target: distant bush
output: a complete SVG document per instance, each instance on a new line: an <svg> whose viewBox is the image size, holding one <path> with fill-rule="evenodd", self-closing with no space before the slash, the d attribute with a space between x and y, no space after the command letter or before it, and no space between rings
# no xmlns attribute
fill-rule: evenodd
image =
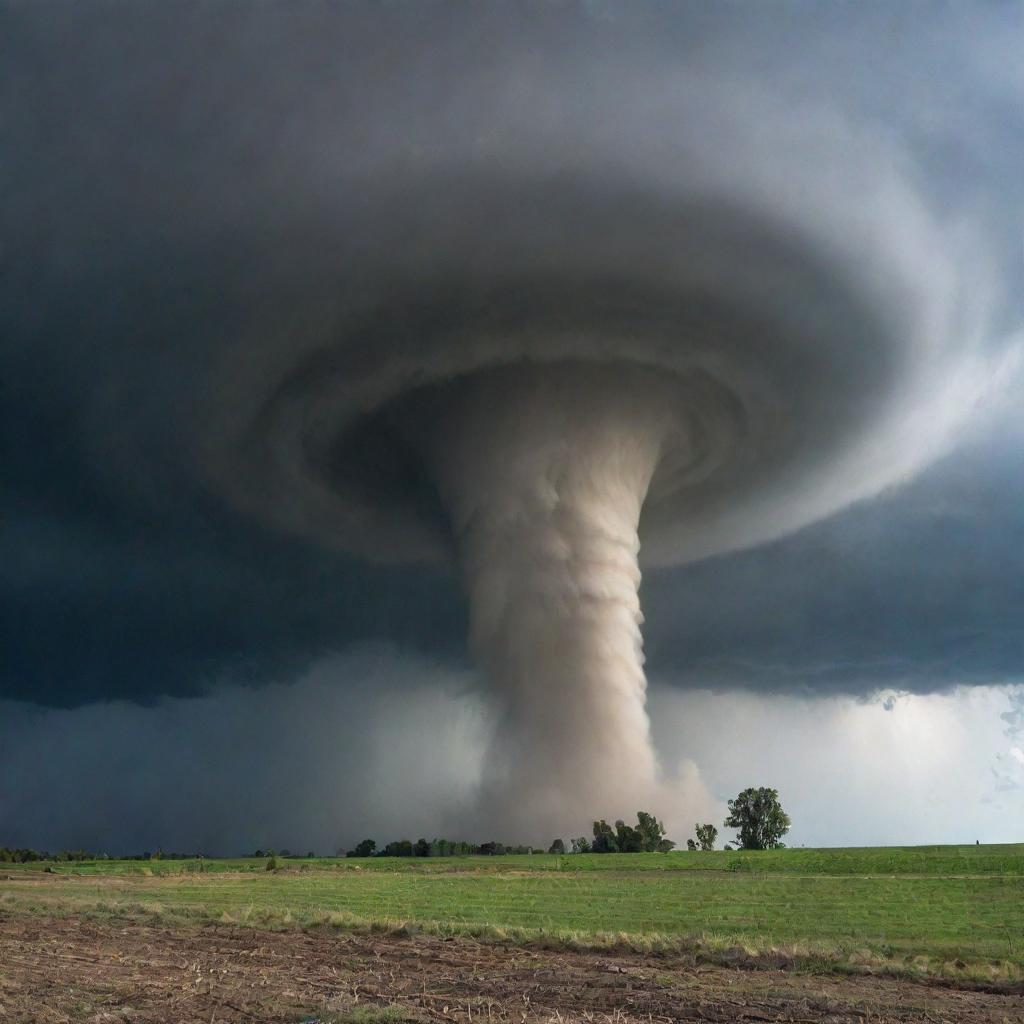
<svg viewBox="0 0 1024 1024"><path fill-rule="evenodd" d="M279 868L279 864L278 860L276 856L272 855L267 859L265 870L270 871L274 871Z"/></svg>

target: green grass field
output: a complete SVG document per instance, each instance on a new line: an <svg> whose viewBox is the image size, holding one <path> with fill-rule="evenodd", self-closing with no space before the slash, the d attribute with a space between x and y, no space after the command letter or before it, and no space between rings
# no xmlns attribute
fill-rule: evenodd
<svg viewBox="0 0 1024 1024"><path fill-rule="evenodd" d="M500 872L526 870L532 872L581 871L698 871L850 876L897 875L941 877L987 875L1024 875L1024 844L990 845L894 847L865 847L810 849L799 848L752 852L674 852L670 854L621 854L472 856L443 858L366 858L306 857L278 858L283 868L298 870L354 870L390 873ZM25 864L0 864L0 869L39 871L48 868L59 873L116 875L129 874L145 875L265 870L266 858L225 858L198 860L102 860L71 863L37 862Z"/></svg>
<svg viewBox="0 0 1024 1024"><path fill-rule="evenodd" d="M766 853L691 853L620 855L471 857L446 859L297 859L281 861L282 871L266 871L266 860L106 861L52 865L45 879L36 875L45 865L0 865L0 912L150 912L196 920L220 920L274 927L328 923L367 927L405 922L434 930L578 942L627 941L656 945L687 942L721 949L728 945L753 950L788 949L848 962L853 957L967 965L1018 978L1024 968L1024 849L1024 845L773 851Z"/></svg>

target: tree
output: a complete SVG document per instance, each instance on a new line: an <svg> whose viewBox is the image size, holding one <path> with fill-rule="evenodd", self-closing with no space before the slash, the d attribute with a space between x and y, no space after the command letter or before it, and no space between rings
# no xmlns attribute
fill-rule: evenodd
<svg viewBox="0 0 1024 1024"><path fill-rule="evenodd" d="M697 845L695 841L691 838L686 840L687 850L694 853L697 849Z"/></svg>
<svg viewBox="0 0 1024 1024"><path fill-rule="evenodd" d="M702 824L697 823L695 826L697 841L701 850L706 852L714 850L714 844L718 835L718 829L712 824Z"/></svg>
<svg viewBox="0 0 1024 1024"><path fill-rule="evenodd" d="M733 800L728 801L729 815L725 821L725 827L739 829L736 842L743 850L757 850L772 849L781 846L781 838L790 828L791 820L781 807L777 790L770 788L746 788Z"/></svg>
<svg viewBox="0 0 1024 1024"><path fill-rule="evenodd" d="M556 854L560 855L566 852L564 841L559 838L552 841L548 851L549 854Z"/></svg>
<svg viewBox="0 0 1024 1024"><path fill-rule="evenodd" d="M372 839L364 839L352 850L348 851L346 857L368 857L373 856L376 849L376 842Z"/></svg>
<svg viewBox="0 0 1024 1024"><path fill-rule="evenodd" d="M609 853L618 851L618 845L615 832L604 819L593 822L593 842L590 850L595 853Z"/></svg>
<svg viewBox="0 0 1024 1024"><path fill-rule="evenodd" d="M616 836L616 844L619 852L628 853L636 853L644 851L643 837L638 829L628 825L621 819L615 822Z"/></svg>
<svg viewBox="0 0 1024 1024"><path fill-rule="evenodd" d="M667 852L673 848L675 844L669 840L665 839L665 829L663 824L652 815L640 810L637 815L638 823L636 829L641 838L641 849L645 852Z"/></svg>
<svg viewBox="0 0 1024 1024"><path fill-rule="evenodd" d="M675 843L665 838L665 826L649 813L641 811L637 814L637 826L628 825L622 819L616 820L614 829L603 819L595 821L593 825L594 838L591 845L584 839L572 840L573 852L612 853L660 852L666 853L674 848Z"/></svg>
<svg viewBox="0 0 1024 1024"><path fill-rule="evenodd" d="M413 846L413 854L417 857L428 857L430 854L430 843L424 838L419 838Z"/></svg>
<svg viewBox="0 0 1024 1024"><path fill-rule="evenodd" d="M574 854L588 853L591 852L591 842L585 837L579 837L571 840L571 849Z"/></svg>

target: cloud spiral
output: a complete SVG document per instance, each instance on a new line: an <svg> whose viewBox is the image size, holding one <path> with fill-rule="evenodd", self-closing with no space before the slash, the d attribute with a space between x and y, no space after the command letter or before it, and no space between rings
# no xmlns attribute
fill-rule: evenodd
<svg viewBox="0 0 1024 1024"><path fill-rule="evenodd" d="M765 88L740 45L730 63L678 57L643 24L623 41L588 14L552 11L532 28L512 13L425 24L421 16L354 7L329 15L308 10L286 26L272 10L241 27L227 15L119 16L80 53L65 89L83 109L82 131L44 140L18 121L21 138L39 144L32 174L15 172L10 235L26 239L26 272L71 297L74 327L41 376L67 399L77 450L106 490L154 518L203 517L207 510L374 562L455 564L468 594L470 647L488 675L503 717L485 786L490 803L528 792L553 822L568 801L639 800L662 785L648 736L638 593L641 566L681 565L776 539L906 479L947 449L1006 360L991 340L998 281L975 221L937 201L912 153L839 91L796 102L789 87ZM10 299L24 337L46 332L48 315L28 285ZM79 14L26 33L74 36ZM109 91L96 71L112 52L120 63ZM152 144L136 150L132 133L155 121ZM39 168L66 167L44 188ZM83 397L78 379L98 381Z"/></svg>

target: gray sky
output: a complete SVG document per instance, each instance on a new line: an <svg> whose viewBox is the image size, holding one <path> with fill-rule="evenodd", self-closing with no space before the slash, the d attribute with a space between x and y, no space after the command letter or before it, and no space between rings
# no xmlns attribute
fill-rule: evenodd
<svg viewBox="0 0 1024 1024"><path fill-rule="evenodd" d="M336 237L362 230L358 205L345 190L362 174L396 190L425 167L492 159L508 139L527 138L508 174L575 173L619 147L661 183L672 177L646 127L678 110L681 132L701 140L700 152L750 147L771 171L774 155L821 137L822 164L805 167L807 201L834 209L838 250L880 214L863 197L890 175L968 267L968 289L949 298L965 319L985 299L984 327L972 350L1001 368L1022 332L1024 156L1024 12L1009 5L784 5L765 15L754 5L590 4L475 11L448 4L226 7L173 3L154 8L0 5L0 261L0 465L0 772L0 845L203 848L221 853L269 843L325 850L360 837L475 830L468 811L489 725L487 701L465 656L465 605L453 574L442 567L379 563L251 514L194 455L215 432L210 393L228 414L280 355L262 340L272 328L302 334L334 328L333 288L360 286L359 274L336 271ZM1024 666L1024 486L1020 371L1010 364L936 457L878 495L757 548L646 573L642 591L655 740L666 768L690 757L715 802L748 784L777 785L795 818L794 843L1019 840L1024 788L1020 691ZM398 216L375 236L384 265L404 242ZM609 96L624 95L646 115L629 124ZM455 181L443 201L468 204L477 193ZM634 809L595 808L613 818Z"/></svg>

